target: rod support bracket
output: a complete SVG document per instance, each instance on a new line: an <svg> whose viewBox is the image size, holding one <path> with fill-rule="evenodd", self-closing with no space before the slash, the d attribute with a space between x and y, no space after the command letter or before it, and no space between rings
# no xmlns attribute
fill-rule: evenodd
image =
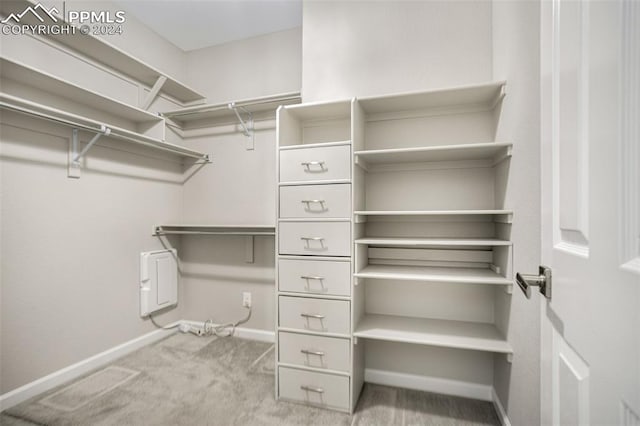
<svg viewBox="0 0 640 426"><path fill-rule="evenodd" d="M243 131L243 133L247 138L245 145L246 150L254 150L255 146L255 135L253 114L244 107L236 105L234 101L228 104L228 108L234 112ZM240 113L240 110L248 116L245 120Z"/></svg>

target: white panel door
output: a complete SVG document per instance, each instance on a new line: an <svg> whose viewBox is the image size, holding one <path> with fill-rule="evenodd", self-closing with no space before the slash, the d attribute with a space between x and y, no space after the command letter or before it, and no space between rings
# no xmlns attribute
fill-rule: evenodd
<svg viewBox="0 0 640 426"><path fill-rule="evenodd" d="M551 300L540 296L542 324L541 417L543 425L638 425L640 409L640 281L639 184L640 58L640 2L633 0L596 1L553 0L542 2L541 32L542 76L542 263L553 270Z"/></svg>

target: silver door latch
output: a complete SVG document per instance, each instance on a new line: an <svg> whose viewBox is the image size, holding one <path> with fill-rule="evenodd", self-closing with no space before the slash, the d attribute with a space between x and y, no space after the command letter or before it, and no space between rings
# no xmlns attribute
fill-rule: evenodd
<svg viewBox="0 0 640 426"><path fill-rule="evenodd" d="M539 266L539 275L525 274L516 273L516 281L520 288L525 294L527 298L531 298L531 286L538 286L540 293L544 295L547 299L551 299L552 279L552 275L551 268L544 266Z"/></svg>

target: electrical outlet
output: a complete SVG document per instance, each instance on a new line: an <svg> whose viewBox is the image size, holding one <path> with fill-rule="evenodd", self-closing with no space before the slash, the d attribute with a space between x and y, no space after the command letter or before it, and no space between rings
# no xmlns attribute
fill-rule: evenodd
<svg viewBox="0 0 640 426"><path fill-rule="evenodd" d="M243 298L242 303L243 307L251 308L252 303L251 298L251 293L249 292L243 292Z"/></svg>

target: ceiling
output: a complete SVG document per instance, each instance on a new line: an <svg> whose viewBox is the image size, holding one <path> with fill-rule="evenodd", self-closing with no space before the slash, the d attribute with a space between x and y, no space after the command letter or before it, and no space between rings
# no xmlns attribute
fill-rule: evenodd
<svg viewBox="0 0 640 426"><path fill-rule="evenodd" d="M133 16L163 37L183 50L188 51L297 27L302 26L302 0L130 0L118 0L114 2L128 14Z"/></svg>

